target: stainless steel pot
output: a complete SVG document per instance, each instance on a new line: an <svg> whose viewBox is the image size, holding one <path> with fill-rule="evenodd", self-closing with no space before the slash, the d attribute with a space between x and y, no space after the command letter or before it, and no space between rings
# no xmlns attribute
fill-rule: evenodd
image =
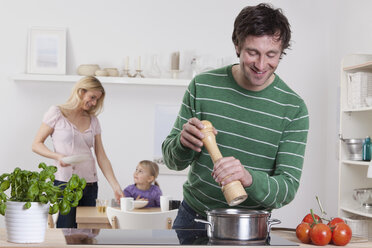
<svg viewBox="0 0 372 248"><path fill-rule="evenodd" d="M349 154L348 159L353 160L359 161L363 160L363 145L364 139L360 138L356 138L344 139L342 136L342 134L339 134L340 139L345 143Z"/></svg>
<svg viewBox="0 0 372 248"><path fill-rule="evenodd" d="M195 219L196 222L204 223L208 225L207 230L208 237L212 239L227 240L225 239L234 240L266 240L269 235L272 224L273 225L282 223L277 219L270 219L271 212L260 210L231 209L214 209L216 210L206 211L207 215L207 221L200 219Z"/></svg>

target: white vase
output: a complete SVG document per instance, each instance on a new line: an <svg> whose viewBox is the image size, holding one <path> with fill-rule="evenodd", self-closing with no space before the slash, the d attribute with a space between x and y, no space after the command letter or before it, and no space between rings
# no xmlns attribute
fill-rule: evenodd
<svg viewBox="0 0 372 248"><path fill-rule="evenodd" d="M148 73L147 73L150 78L160 78L161 76L161 70L158 64L158 62L157 55L153 55L152 60L151 68L149 69Z"/></svg>
<svg viewBox="0 0 372 248"><path fill-rule="evenodd" d="M15 243L40 243L44 241L49 209L49 204L44 204L36 202L32 202L30 209L24 209L25 202L19 202L7 201L6 204L5 219L5 223L7 235L7 241Z"/></svg>

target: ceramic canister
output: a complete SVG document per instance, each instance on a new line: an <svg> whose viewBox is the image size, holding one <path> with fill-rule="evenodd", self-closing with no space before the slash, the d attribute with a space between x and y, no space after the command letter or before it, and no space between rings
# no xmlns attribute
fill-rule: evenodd
<svg viewBox="0 0 372 248"><path fill-rule="evenodd" d="M44 241L49 209L49 204L43 204L39 202L31 202L31 206L28 210L24 208L25 202L20 202L6 201L5 223L7 236L7 241L15 243L40 243Z"/></svg>

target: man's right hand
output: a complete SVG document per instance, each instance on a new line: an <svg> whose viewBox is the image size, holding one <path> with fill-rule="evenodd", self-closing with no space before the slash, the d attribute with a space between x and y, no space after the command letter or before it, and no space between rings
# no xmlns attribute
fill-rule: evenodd
<svg viewBox="0 0 372 248"><path fill-rule="evenodd" d="M194 117L188 120L183 126L183 128L181 132L180 141L183 146L191 149L197 152L200 152L203 145L202 139L204 138L204 135L200 130L204 128L204 126L200 120Z"/></svg>
<svg viewBox="0 0 372 248"><path fill-rule="evenodd" d="M187 147L197 152L201 152L201 148L203 145L202 139L204 138L204 135L200 130L204 128L204 126L200 120L194 117L188 120L188 122L183 125L183 130L182 128L180 139L181 144L185 147ZM217 132L214 128L214 133L217 134Z"/></svg>

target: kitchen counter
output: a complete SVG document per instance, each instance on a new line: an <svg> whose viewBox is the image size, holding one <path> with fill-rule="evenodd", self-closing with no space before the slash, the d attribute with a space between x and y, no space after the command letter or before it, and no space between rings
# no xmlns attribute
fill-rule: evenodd
<svg viewBox="0 0 372 248"><path fill-rule="evenodd" d="M88 247L92 248L103 247L108 247L113 248L122 247L135 248L144 247L144 245L107 245L103 246L91 245L83 244L85 245L67 245L63 233L61 229L47 229L46 233L45 242L38 244L20 244L10 243L6 241L6 233L5 228L0 228L0 247L4 248L25 247L52 247L56 248L77 247ZM294 231L280 230L273 230L272 233L293 242L298 243L298 241L295 235ZM361 239L355 238L353 237L352 241L345 247L372 247L372 242ZM206 246L210 247L213 245L177 245L179 246L171 245L167 245L166 248L178 247L190 247L195 248L206 247ZM282 247L317 247L313 245L308 245L299 243L299 246L279 246ZM157 248L164 247L164 245L148 245L148 247ZM237 246L221 245L216 245L215 247L235 247ZM251 247L262 248L262 246L248 246ZM337 247L332 245L325 246L326 247Z"/></svg>

